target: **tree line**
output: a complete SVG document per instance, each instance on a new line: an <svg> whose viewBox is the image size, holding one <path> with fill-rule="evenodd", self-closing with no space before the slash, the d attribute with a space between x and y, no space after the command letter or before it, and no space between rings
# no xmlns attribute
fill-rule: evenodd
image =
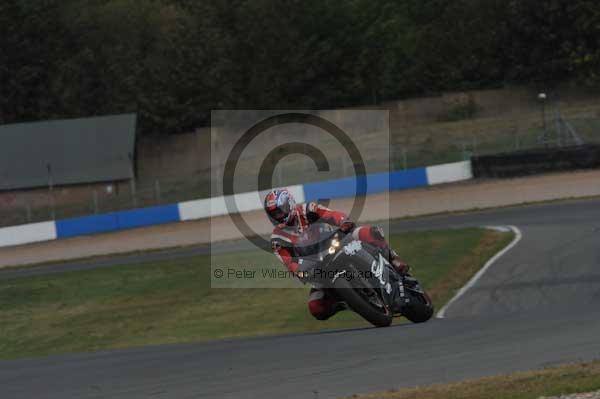
<svg viewBox="0 0 600 399"><path fill-rule="evenodd" d="M600 6L596 0L3 0L0 4L0 124L137 111L143 134L166 134L186 131L210 123L210 109L323 108L368 104L449 90L497 87L509 83L537 83L548 85L572 79L583 85L596 86L600 80Z"/></svg>

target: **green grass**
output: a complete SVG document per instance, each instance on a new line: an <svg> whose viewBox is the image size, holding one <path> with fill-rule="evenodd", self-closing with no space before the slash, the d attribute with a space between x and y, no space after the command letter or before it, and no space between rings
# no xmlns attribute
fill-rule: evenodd
<svg viewBox="0 0 600 399"><path fill-rule="evenodd" d="M355 395L351 398L360 399L536 399L542 397L551 397L583 392L592 392L600 390L600 361L590 363L572 364L536 371L524 372L503 376L491 377L451 384L436 385L365 395Z"/></svg>
<svg viewBox="0 0 600 399"><path fill-rule="evenodd" d="M314 331L367 326L365 322L352 312L343 312L326 322L320 322L312 318L305 307L309 287L281 289L211 289L210 259L207 255L188 259L99 269L44 276L22 278L0 282L0 358L13 358L157 344L191 342L238 337ZM391 243L413 267L414 272L431 294L438 308L490 258L511 240L512 234L472 228L468 229L399 234L391 237ZM266 264L275 265L271 254L244 253L244 254L214 256L213 264L237 264L265 259Z"/></svg>

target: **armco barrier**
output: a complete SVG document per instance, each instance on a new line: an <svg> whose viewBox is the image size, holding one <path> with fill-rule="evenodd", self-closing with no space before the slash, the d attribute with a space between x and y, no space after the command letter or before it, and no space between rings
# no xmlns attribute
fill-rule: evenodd
<svg viewBox="0 0 600 399"><path fill-rule="evenodd" d="M468 180L473 178L472 166L470 161L453 163L428 167L426 169L428 185L434 185Z"/></svg>
<svg viewBox="0 0 600 399"><path fill-rule="evenodd" d="M426 172L425 168L420 168L386 173L371 174L366 176L366 190L365 194L372 194L390 190L392 191L413 188L423 187L428 185ZM349 177L335 180L304 184L304 196L306 201L317 201L323 199L329 199L350 197L355 195L357 182L360 182L360 177Z"/></svg>
<svg viewBox="0 0 600 399"><path fill-rule="evenodd" d="M178 204L180 217L181 221L186 221L206 218L211 217L212 206L211 206L212 198L207 198L203 199L195 200L183 202Z"/></svg>
<svg viewBox="0 0 600 399"><path fill-rule="evenodd" d="M99 233L115 231L119 229L119 226L116 213L111 213L107 214L96 215L60 220L56 221L56 234L57 238L65 238Z"/></svg>
<svg viewBox="0 0 600 399"><path fill-rule="evenodd" d="M119 230L129 229L162 224L176 222L180 222L180 218L178 205L175 204L169 205L145 208L131 210L127 211L117 212L117 218Z"/></svg>
<svg viewBox="0 0 600 399"><path fill-rule="evenodd" d="M37 242L53 240L57 238L55 223L53 222L40 222L42 223L37 223L8 227L0 228L0 247L7 246L11 246Z"/></svg>
<svg viewBox="0 0 600 399"><path fill-rule="evenodd" d="M407 189L414 188L424 187L428 185L426 169L424 168L419 168L417 169L411 169L402 171L398 171L390 173L390 190L395 191Z"/></svg>
<svg viewBox="0 0 600 399"><path fill-rule="evenodd" d="M0 247L17 245L35 242L129 229L166 223L193 220L228 214L227 201L234 201L239 212L244 212L261 209L265 192L237 193L230 198L218 197L189 201L177 204L146 208L63 220L10 227L0 229ZM467 161L452 164L369 175L357 178L366 182L366 194L415 188L470 179L472 178L471 163ZM288 187L298 202L313 201L355 196L356 191L356 177L335 180Z"/></svg>
<svg viewBox="0 0 600 399"><path fill-rule="evenodd" d="M180 222L179 209L177 205L166 205L157 207L143 208L106 214L88 216L56 221L56 238L64 238L101 233L167 223L176 222Z"/></svg>
<svg viewBox="0 0 600 399"><path fill-rule="evenodd" d="M473 174L477 177L513 177L570 170L596 168L600 167L600 145L583 145L557 148L546 148L522 151L511 153L474 157L472 158Z"/></svg>
<svg viewBox="0 0 600 399"><path fill-rule="evenodd" d="M225 197L210 198L184 202L178 204L180 217L181 221L193 220L228 214L228 211ZM251 192L238 194L227 198L229 201L233 200L239 212L244 212L259 209L262 207L263 198L266 193ZM296 199L297 202L305 202L305 191L302 185L287 186L288 189Z"/></svg>

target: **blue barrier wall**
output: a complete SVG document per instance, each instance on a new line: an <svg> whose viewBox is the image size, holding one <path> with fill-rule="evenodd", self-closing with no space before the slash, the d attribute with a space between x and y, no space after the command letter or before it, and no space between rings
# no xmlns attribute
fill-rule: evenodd
<svg viewBox="0 0 600 399"><path fill-rule="evenodd" d="M356 180L353 176L352 178L345 178L334 181L327 181L305 184L304 189L305 201L316 201L322 199L328 199L345 197L354 196L356 191Z"/></svg>
<svg viewBox="0 0 600 399"><path fill-rule="evenodd" d="M334 180L306 184L302 187L298 186L304 192L304 201L313 201L356 196L356 184L366 182L364 195L422 187L434 184L464 180L472 178L470 163L466 162L458 163L384 173L380 173L357 177L351 177ZM56 236L53 229L47 232L45 239L63 238L122 230L181 221L180 204L137 209L126 211L61 220L54 222L56 226ZM36 242L29 240L28 236L18 243ZM201 200L201 207L208 206ZM203 211L191 214L207 214ZM261 207L261 203L257 203L257 210ZM188 217L184 220L191 220L195 217ZM14 228L23 228L21 225ZM214 199L222 202L222 199Z"/></svg>
<svg viewBox="0 0 600 399"><path fill-rule="evenodd" d="M424 187L429 185L427 175L426 168L418 168L416 169L411 169L400 171L396 171L389 174L390 183L389 190L393 191L412 188Z"/></svg>
<svg viewBox="0 0 600 399"><path fill-rule="evenodd" d="M157 207L134 209L134 210L110 213L56 221L57 238L63 238L100 233L133 228L180 221L179 213L179 209L177 205L166 205Z"/></svg>
<svg viewBox="0 0 600 399"><path fill-rule="evenodd" d="M110 213L108 214L95 215L56 221L56 232L57 238L64 238L106 232L114 231L118 230L118 222L116 213Z"/></svg>
<svg viewBox="0 0 600 399"><path fill-rule="evenodd" d="M425 168L419 168L388 173L386 172L359 177L351 177L327 181L305 184L304 191L306 201L316 201L322 199L329 199L351 197L356 194L356 190L357 182L366 181L366 190L363 194L370 194L412 188L423 187L428 185L427 174Z"/></svg>
<svg viewBox="0 0 600 399"><path fill-rule="evenodd" d="M176 204L168 205L155 207L136 209L128 211L118 212L118 225L119 229L128 229L147 226L180 221L179 208Z"/></svg>

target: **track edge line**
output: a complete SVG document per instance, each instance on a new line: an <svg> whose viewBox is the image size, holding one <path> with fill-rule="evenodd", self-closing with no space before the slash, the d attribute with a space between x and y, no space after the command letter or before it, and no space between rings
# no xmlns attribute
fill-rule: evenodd
<svg viewBox="0 0 600 399"><path fill-rule="evenodd" d="M506 227L515 233L515 237L511 243L495 255L489 260L486 263L454 296L437 313L436 318L441 319L445 319L447 310L450 306L459 299L471 288L477 283L490 267L494 265L497 261L516 246L521 240L523 236L521 230L515 226L510 225Z"/></svg>

